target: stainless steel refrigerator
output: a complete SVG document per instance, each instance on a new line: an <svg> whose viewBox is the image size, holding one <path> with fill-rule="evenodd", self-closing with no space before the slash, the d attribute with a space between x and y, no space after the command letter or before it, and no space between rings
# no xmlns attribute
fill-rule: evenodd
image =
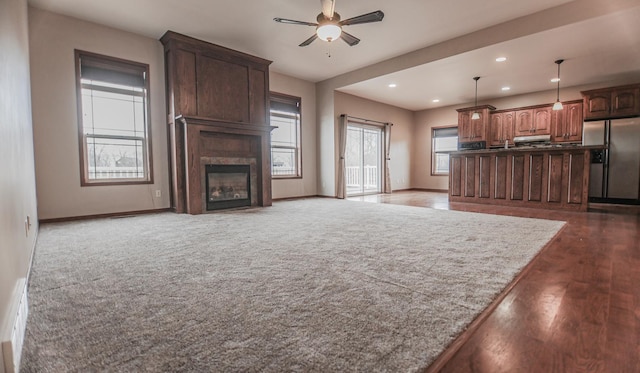
<svg viewBox="0 0 640 373"><path fill-rule="evenodd" d="M592 160L590 174L589 196L591 201L617 203L640 204L640 118L631 118L627 119L620 119L588 122L584 122L583 145L605 145L606 149L602 151L592 151Z"/></svg>

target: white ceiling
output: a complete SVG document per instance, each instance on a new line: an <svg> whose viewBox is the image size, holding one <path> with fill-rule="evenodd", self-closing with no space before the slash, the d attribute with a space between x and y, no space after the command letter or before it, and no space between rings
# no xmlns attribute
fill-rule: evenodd
<svg viewBox="0 0 640 373"><path fill-rule="evenodd" d="M362 39L361 43L351 48L342 41L328 43L317 40L308 47L296 46L314 33L314 27L280 24L272 20L277 17L313 22L321 9L319 0L179 0L29 0L30 5L158 39L168 30L174 31L274 61L271 67L273 71L314 82L325 80L394 57L488 27L571 2L567 0L458 0L438 1L412 0L336 0L336 10L344 19L380 9L385 13L384 21L377 23L348 26L344 30ZM613 78L640 79L640 5L635 8L527 36L340 88L344 92L413 110L473 102L474 84L472 76L481 76L478 92L481 99L552 89L549 79L556 74L555 59L564 58L561 84L568 86L594 83ZM497 64L494 60L499 54L508 57L507 63ZM510 92L502 93L500 88L504 84L512 86ZM392 90L386 86L393 81L399 86ZM435 98L442 100L437 105L430 101Z"/></svg>

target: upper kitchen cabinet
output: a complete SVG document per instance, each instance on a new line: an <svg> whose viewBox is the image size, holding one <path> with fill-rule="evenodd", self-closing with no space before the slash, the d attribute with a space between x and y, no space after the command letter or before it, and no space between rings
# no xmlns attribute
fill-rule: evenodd
<svg viewBox="0 0 640 373"><path fill-rule="evenodd" d="M563 109L561 110L552 111L551 134L552 141L557 143L561 142L578 143L582 141L583 117L583 101L581 100L575 101L563 102Z"/></svg>
<svg viewBox="0 0 640 373"><path fill-rule="evenodd" d="M591 90L582 92L584 104L584 120L598 120L640 116L640 84L631 85Z"/></svg>
<svg viewBox="0 0 640 373"><path fill-rule="evenodd" d="M552 105L543 105L545 106L540 106L525 108L516 108L515 115L514 136L545 135L549 135L551 130L552 110Z"/></svg>
<svg viewBox="0 0 640 373"><path fill-rule="evenodd" d="M544 107L533 108L533 125L532 132L536 135L546 135L550 134L551 128L552 110L552 106L544 106Z"/></svg>
<svg viewBox="0 0 640 373"><path fill-rule="evenodd" d="M170 31L168 31L161 39L165 49L165 59L167 66L167 92L169 121L172 122L177 116L192 116L228 122L262 125L268 125L269 73L269 66L271 62L263 59L199 40Z"/></svg>
<svg viewBox="0 0 640 373"><path fill-rule="evenodd" d="M487 141L489 137L489 123L490 111L495 109L495 107L487 105L468 108L457 109L458 115L458 124L459 142L462 143ZM472 119L473 113L479 113L479 119Z"/></svg>
<svg viewBox="0 0 640 373"><path fill-rule="evenodd" d="M513 131L515 120L515 111L509 111L505 112L499 111L501 112L494 112L490 114L490 131L489 146L495 147L498 146L503 146L506 142L513 143Z"/></svg>

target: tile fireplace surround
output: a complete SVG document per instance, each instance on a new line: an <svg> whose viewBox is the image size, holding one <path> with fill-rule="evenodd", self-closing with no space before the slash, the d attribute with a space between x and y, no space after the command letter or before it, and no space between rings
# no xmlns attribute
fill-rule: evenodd
<svg viewBox="0 0 640 373"><path fill-rule="evenodd" d="M251 206L271 206L270 137L271 126L255 125L218 121L202 118L181 116L176 120L173 149L172 162L176 168L176 176L172 186L174 199L173 204L176 212L182 213L199 214L208 212L207 207L207 193L205 185L206 165L216 164L223 165L250 165Z"/></svg>

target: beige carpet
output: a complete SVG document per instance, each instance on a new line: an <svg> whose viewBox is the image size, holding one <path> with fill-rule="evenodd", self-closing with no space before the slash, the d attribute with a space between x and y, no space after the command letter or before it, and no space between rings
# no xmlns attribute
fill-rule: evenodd
<svg viewBox="0 0 640 373"><path fill-rule="evenodd" d="M273 207L194 216L166 213L117 219L106 219L41 225L30 283L30 311L22 366L23 372L110 371L316 372L339 371L419 371L425 368L494 298L562 226L563 222L326 199L312 199L274 203Z"/></svg>

